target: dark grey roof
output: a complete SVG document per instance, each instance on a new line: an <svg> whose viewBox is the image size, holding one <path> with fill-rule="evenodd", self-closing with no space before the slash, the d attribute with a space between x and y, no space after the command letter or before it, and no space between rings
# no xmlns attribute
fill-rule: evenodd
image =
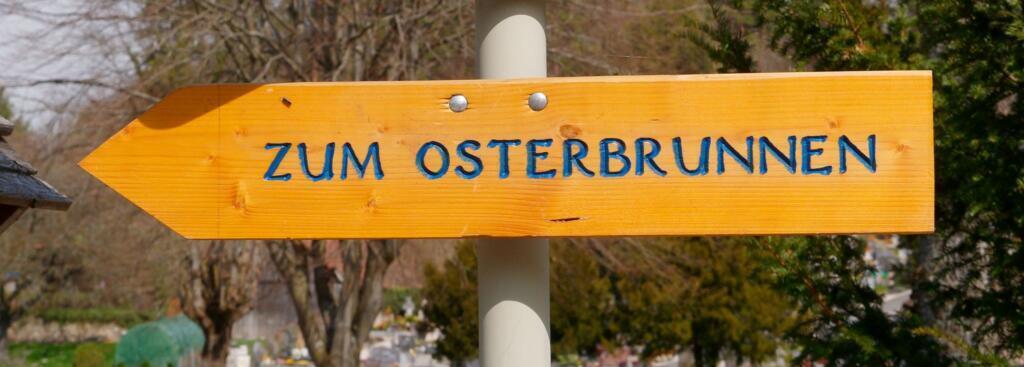
<svg viewBox="0 0 1024 367"><path fill-rule="evenodd" d="M15 125L0 116L0 205L10 205L14 206L64 210L70 206L71 202L68 198L60 193L50 185L34 176L37 172L30 164L18 158L4 138L12 133Z"/></svg>

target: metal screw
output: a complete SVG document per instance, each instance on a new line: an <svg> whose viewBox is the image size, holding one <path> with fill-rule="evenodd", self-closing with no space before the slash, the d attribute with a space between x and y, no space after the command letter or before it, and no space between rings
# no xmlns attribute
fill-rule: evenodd
<svg viewBox="0 0 1024 367"><path fill-rule="evenodd" d="M449 105L450 110L456 113L465 111L468 107L468 100L463 94L457 94L450 97L448 105Z"/></svg>
<svg viewBox="0 0 1024 367"><path fill-rule="evenodd" d="M547 98L545 94L540 92L535 92L530 95L528 99L528 103L530 107L533 111L540 111L547 107L548 102Z"/></svg>

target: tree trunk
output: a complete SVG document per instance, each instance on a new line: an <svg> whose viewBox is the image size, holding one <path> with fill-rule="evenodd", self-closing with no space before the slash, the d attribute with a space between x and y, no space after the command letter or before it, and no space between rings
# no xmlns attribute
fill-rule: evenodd
<svg viewBox="0 0 1024 367"><path fill-rule="evenodd" d="M692 351L694 359L694 366L699 367L705 367L706 363L704 354L703 349L699 344L695 343L692 348Z"/></svg>
<svg viewBox="0 0 1024 367"><path fill-rule="evenodd" d="M346 244L342 250L343 270L341 301L335 327L334 346L337 350L335 357L341 367L355 367L359 365L359 354L364 343L383 304L383 287L384 277L389 266L397 256L400 244L393 240L378 240L374 241L357 241Z"/></svg>
<svg viewBox="0 0 1024 367"><path fill-rule="evenodd" d="M288 285L304 339L314 363L321 367L354 367L360 364L359 353L383 304L383 280L387 269L397 256L401 246L399 242L390 240L362 241L346 241L340 250L342 269L332 269L328 267L326 243L317 240L307 244L300 241L280 242L268 242L272 260Z"/></svg>
<svg viewBox="0 0 1024 367"><path fill-rule="evenodd" d="M910 259L910 273L912 312L921 318L925 325L934 325L936 321L935 310L933 306L934 294L933 274L935 269L934 258L934 245L937 237L933 235L924 235L920 236L908 236L912 253L912 259Z"/></svg>
<svg viewBox="0 0 1024 367"><path fill-rule="evenodd" d="M226 363L226 359L229 352L233 326L234 322L214 322L211 326L201 325L206 338L205 344L202 352L203 366L222 366Z"/></svg>
<svg viewBox="0 0 1024 367"><path fill-rule="evenodd" d="M310 247L317 247L319 241L313 241L312 245L307 246L302 241L266 241L267 249L276 268L285 281L296 313L300 330L314 365L321 367L326 367L330 366L327 356L328 352L325 335L325 322L311 302L310 297L313 293L310 288L310 261L315 257Z"/></svg>
<svg viewBox="0 0 1024 367"><path fill-rule="evenodd" d="M186 259L189 279L181 289L182 302L185 313L199 324L206 339L202 354L204 365L218 366L224 364L230 348L232 329L235 323L252 309L261 269L263 264L258 246L250 243L238 242L212 241L208 244L194 243Z"/></svg>
<svg viewBox="0 0 1024 367"><path fill-rule="evenodd" d="M7 334L9 330L13 323L13 318L11 314L5 309L0 310L0 360L6 359L8 351L8 343Z"/></svg>

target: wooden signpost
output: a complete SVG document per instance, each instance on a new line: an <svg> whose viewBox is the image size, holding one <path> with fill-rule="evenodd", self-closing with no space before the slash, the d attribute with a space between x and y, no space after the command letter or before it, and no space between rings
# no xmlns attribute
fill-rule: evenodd
<svg viewBox="0 0 1024 367"><path fill-rule="evenodd" d="M934 162L933 155L931 73L899 72L798 73L677 76L559 78L482 81L315 83L198 86L180 89L127 126L81 162L83 168L187 238L423 238L854 233L917 233L933 231ZM547 105L531 107L527 99L536 92L546 96ZM464 111L450 104L453 95L465 98Z"/></svg>
<svg viewBox="0 0 1024 367"><path fill-rule="evenodd" d="M411 82L314 83L198 86L178 90L116 134L80 163L83 168L185 237L219 239L329 238L482 238L478 243L480 362L486 367L550 366L547 241L536 237L591 236L865 233L921 233L934 231L934 181L931 73L923 71L512 79L546 76L545 0L477 0L478 76L494 80Z"/></svg>

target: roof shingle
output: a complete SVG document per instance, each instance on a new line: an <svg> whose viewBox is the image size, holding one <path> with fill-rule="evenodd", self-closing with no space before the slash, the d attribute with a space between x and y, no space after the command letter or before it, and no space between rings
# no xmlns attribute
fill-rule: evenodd
<svg viewBox="0 0 1024 367"><path fill-rule="evenodd" d="M29 163L19 159L4 138L13 132L15 126L9 121L0 116L0 204L24 207L64 210L70 206L71 200L43 181L33 176L38 172Z"/></svg>

